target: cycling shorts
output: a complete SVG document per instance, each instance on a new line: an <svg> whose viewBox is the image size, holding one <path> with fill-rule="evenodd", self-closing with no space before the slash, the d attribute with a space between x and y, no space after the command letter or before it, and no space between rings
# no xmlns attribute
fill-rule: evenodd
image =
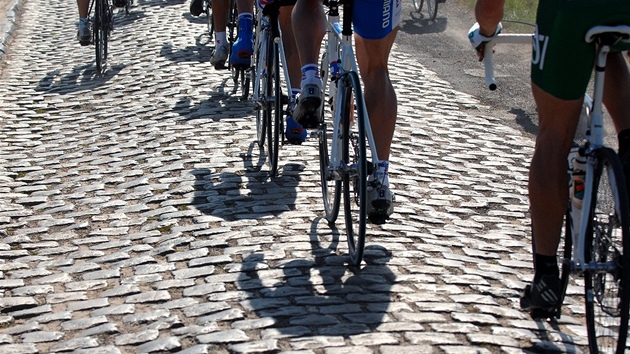
<svg viewBox="0 0 630 354"><path fill-rule="evenodd" d="M400 23L402 15L402 0L355 0L353 8L353 29L357 34L366 39L381 39L385 37L395 29Z"/></svg>
<svg viewBox="0 0 630 354"><path fill-rule="evenodd" d="M630 24L630 0L540 0L537 11L536 29L533 41L531 72L532 82L546 92L557 98L565 100L576 100L582 98L586 90L594 67L595 51L592 45L585 42L585 35L588 30L597 25L609 25Z"/></svg>

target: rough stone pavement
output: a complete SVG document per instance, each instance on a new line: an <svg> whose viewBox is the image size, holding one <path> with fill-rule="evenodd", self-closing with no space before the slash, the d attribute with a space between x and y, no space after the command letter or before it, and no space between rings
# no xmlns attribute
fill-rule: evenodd
<svg viewBox="0 0 630 354"><path fill-rule="evenodd" d="M531 277L528 205L526 192L527 172L533 141L489 116L481 116L476 99L456 91L414 60L414 56L394 50L391 74L399 96L399 121L393 148L391 179L397 198L395 215L385 226L370 226L365 265L356 273L344 265L346 248L342 225L338 236L322 220L316 139L301 146L283 146L281 153L281 175L267 180L256 147L253 105L230 94L229 73L214 71L209 62L210 51L203 18L191 18L185 1L141 0L127 17L118 13L109 58L110 67L103 79L95 76L93 47L80 47L76 42L76 4L71 0L27 0L8 54L3 57L0 98L0 353L163 353L260 353L264 352L340 354L585 352L582 287L572 284L562 318L556 323L534 322L518 308L518 294Z"/></svg>

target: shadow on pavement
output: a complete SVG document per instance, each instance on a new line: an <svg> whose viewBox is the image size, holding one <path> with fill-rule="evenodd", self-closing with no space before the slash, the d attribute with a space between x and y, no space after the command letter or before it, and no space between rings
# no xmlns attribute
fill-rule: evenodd
<svg viewBox="0 0 630 354"><path fill-rule="evenodd" d="M296 188L300 179L299 174L305 167L295 164L285 164L281 175L269 180L266 172L258 172L255 167L242 172L222 172L214 173L208 169L196 169L189 172L196 177L194 199L192 205L203 213L227 220L248 219L257 219L272 215L277 215L294 209L297 192Z"/></svg>
<svg viewBox="0 0 630 354"><path fill-rule="evenodd" d="M114 65L106 67L105 73L101 77L97 73L95 61L84 65L74 67L70 73L61 76L59 70L54 70L47 73L39 82L34 91L41 92L65 94L87 89L95 88L104 84L118 74L125 66L123 65Z"/></svg>
<svg viewBox="0 0 630 354"><path fill-rule="evenodd" d="M242 100L240 93L233 94L224 92L224 87L218 86L215 92L211 93L209 98L200 102L196 106L192 101L190 97L180 97L171 110L187 120L200 119L200 118L218 122L223 119L230 118L248 117L253 114L253 106L251 102Z"/></svg>
<svg viewBox="0 0 630 354"><path fill-rule="evenodd" d="M441 17L438 8L438 14L435 21L428 19L424 13L417 13L414 11L411 12L409 17L405 17L400 24L400 30L407 33L412 34L418 34L437 33L444 32L447 27L448 21L446 17Z"/></svg>
<svg viewBox="0 0 630 354"><path fill-rule="evenodd" d="M371 245L365 248L365 257L366 265L357 273L350 273L344 265L346 257L335 254L337 240L333 233L330 247L320 248L317 231L313 229L311 233L311 243L314 260L296 259L287 262L266 260L264 253L252 253L243 260L241 272L237 281L238 290L246 292L247 296L241 303L243 307L254 312L261 319L270 319L261 334L262 338L300 337L307 342L311 336L347 337L359 334L373 332L377 327L390 320L386 313L391 301L391 289L395 281L395 276L387 264L391 257L391 253L381 246Z"/></svg>

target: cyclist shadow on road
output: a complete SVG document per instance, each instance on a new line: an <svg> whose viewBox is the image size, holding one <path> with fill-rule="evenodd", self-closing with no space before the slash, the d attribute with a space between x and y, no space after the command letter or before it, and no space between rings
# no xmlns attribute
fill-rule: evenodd
<svg viewBox="0 0 630 354"><path fill-rule="evenodd" d="M248 169L244 171L230 172L213 172L208 169L195 169L190 172L196 179L194 186L195 190L192 205L205 214L214 216L225 220L248 219L258 219L269 216L277 215L294 209L297 192L296 188L300 181L299 172L303 170L303 166L294 164L286 164L282 175L270 180L265 172L260 172L255 169Z"/></svg>
<svg viewBox="0 0 630 354"><path fill-rule="evenodd" d="M419 13L412 11L409 18L405 18L400 24L400 30L406 33L413 34L417 34L440 33L445 31L447 27L448 21L446 17L441 17L438 10L438 15L434 21L429 19L423 11L423 13Z"/></svg>
<svg viewBox="0 0 630 354"><path fill-rule="evenodd" d="M359 334L373 332L384 323L392 321L387 313L391 300L391 289L395 281L395 276L387 264L392 254L382 246L370 245L365 248L365 260L367 264L359 272L352 274L344 265L345 257L335 254L337 239L333 238L330 246L325 248L319 247L317 230L311 230L312 259L296 259L286 262L265 259L265 252L252 253L243 260L242 269L237 281L238 290L246 292L247 296L240 304L248 311L253 311L259 318L272 319L262 334L263 338L326 336L342 339Z"/></svg>
<svg viewBox="0 0 630 354"><path fill-rule="evenodd" d="M171 110L181 116L186 120L201 119L213 120L217 122L223 119L232 118L248 117L254 114L252 104L246 101L242 101L238 95L231 95L218 91L220 92L213 92L210 99L200 101L197 105L193 101L190 97L180 97Z"/></svg>
<svg viewBox="0 0 630 354"><path fill-rule="evenodd" d="M208 45L209 41L207 34L202 34L196 37L196 42L194 46L187 46L184 48L176 48L170 43L164 43L160 51L160 56L176 63L189 62L197 62L201 63L205 62L209 62L212 55L212 48Z"/></svg>
<svg viewBox="0 0 630 354"><path fill-rule="evenodd" d="M61 75L60 70L54 70L50 71L40 80L34 91L43 92L65 94L87 89L94 88L105 84L119 73L125 66L123 65L113 65L108 67L102 77L97 74L96 63L92 62L87 64L74 67L70 73Z"/></svg>

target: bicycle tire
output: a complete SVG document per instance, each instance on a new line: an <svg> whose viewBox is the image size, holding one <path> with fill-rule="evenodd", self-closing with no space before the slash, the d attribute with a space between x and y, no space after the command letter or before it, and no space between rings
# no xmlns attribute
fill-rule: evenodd
<svg viewBox="0 0 630 354"><path fill-rule="evenodd" d="M338 103L342 112L341 130L342 140L342 161L348 164L348 169L343 175L344 216L350 261L351 266L359 267L362 260L365 242L367 215L367 186L368 182L367 147L365 128L366 113L364 109L363 97L358 74L354 72L348 72L342 79L338 89L343 91L338 97L342 100Z"/></svg>
<svg viewBox="0 0 630 354"><path fill-rule="evenodd" d="M268 47L265 40L266 36L261 34L261 41L257 41L254 53L255 63L256 63L252 70L255 74L254 79L254 84L253 99L256 109L257 142L260 147L264 147L266 140L267 123L266 112L268 108L266 101L266 90L269 71L267 69L267 51Z"/></svg>
<svg viewBox="0 0 630 354"><path fill-rule="evenodd" d="M630 261L626 253L630 251L630 214L622 166L617 155L612 149L604 147L594 151L596 161L591 204L588 221L588 230L585 239L585 262L589 266L584 274L585 286L586 320L590 353L624 353L626 349L630 296ZM611 268L604 271L597 271L590 266L595 263L601 265L608 264Z"/></svg>
<svg viewBox="0 0 630 354"><path fill-rule="evenodd" d="M426 6L428 14L429 19L431 20L435 20L437 16L438 5L438 1L436 0L426 0Z"/></svg>
<svg viewBox="0 0 630 354"><path fill-rule="evenodd" d="M282 113L282 96L280 76L279 55L279 51L278 44L269 37L266 42L269 46L267 53L267 69L271 68L269 77L267 81L266 96L268 102L267 129L267 151L270 176L276 176L278 168L278 159Z"/></svg>
<svg viewBox="0 0 630 354"><path fill-rule="evenodd" d="M560 244L563 247L558 247L558 250L562 252L559 256L561 263L560 267L561 271L560 280L560 298L556 310L555 317L559 319L561 316L561 311L572 271L571 261L572 257L573 243L572 232L574 227L580 227L572 225L571 211L567 210L565 217L565 229L561 236Z"/></svg>
<svg viewBox="0 0 630 354"><path fill-rule="evenodd" d="M413 0L413 5L416 12L420 13L422 9L424 0Z"/></svg>
<svg viewBox="0 0 630 354"><path fill-rule="evenodd" d="M93 31L94 35L96 66L98 75L100 76L104 73L106 66L107 52L109 29L110 23L109 10L108 8L109 4L107 0L96 0Z"/></svg>
<svg viewBox="0 0 630 354"><path fill-rule="evenodd" d="M325 123L325 119L321 119L322 123L320 130L318 132L318 141L320 172L320 180L322 191L322 197L324 206L325 218L329 224L334 224L338 217L341 203L341 188L342 182L338 175L331 164L330 154L332 150L332 139L340 137L333 132L334 127ZM320 67L320 74L323 82L328 84L328 55L326 51L322 55ZM339 145L337 151L340 151L341 145ZM330 85L337 85L331 81ZM325 110L322 108L322 116ZM324 85L325 90L328 85ZM329 95L334 94L329 91ZM330 101L334 98L329 97Z"/></svg>

